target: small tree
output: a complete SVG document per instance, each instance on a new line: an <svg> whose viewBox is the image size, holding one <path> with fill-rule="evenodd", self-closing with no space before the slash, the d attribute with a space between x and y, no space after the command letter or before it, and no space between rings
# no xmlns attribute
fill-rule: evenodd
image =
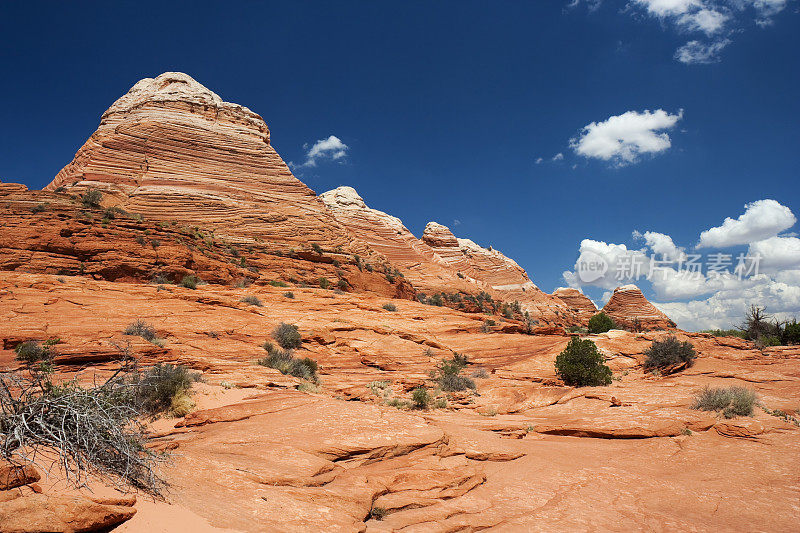
<svg viewBox="0 0 800 533"><path fill-rule="evenodd" d="M284 323L282 323L273 330L273 336L280 346L285 349L299 348L301 346L302 340L298 327L295 325Z"/></svg>
<svg viewBox="0 0 800 533"><path fill-rule="evenodd" d="M616 325L612 318L607 315L603 312L600 312L589 319L588 328L588 332L594 334L603 333L616 328Z"/></svg>
<svg viewBox="0 0 800 533"><path fill-rule="evenodd" d="M646 360L644 366L645 370L653 370L657 369L666 373L671 373L692 365L697 355L692 344L688 341L680 342L676 337L671 335L661 340L655 340L645 352Z"/></svg>
<svg viewBox="0 0 800 533"><path fill-rule="evenodd" d="M419 409L427 409L431 401L431 398L427 388L425 386L421 386L413 390L412 395L412 399L414 408Z"/></svg>
<svg viewBox="0 0 800 533"><path fill-rule="evenodd" d="M745 316L745 320L738 328L744 332L747 339L755 342L761 345L774 345L778 343L775 339L780 339L781 333L781 329L779 325L772 316L766 313L766 308L753 304L752 303Z"/></svg>
<svg viewBox="0 0 800 533"><path fill-rule="evenodd" d="M93 188L88 188L82 196L81 200L84 207L91 208L95 208L99 207L102 200L102 192L98 190Z"/></svg>
<svg viewBox="0 0 800 533"><path fill-rule="evenodd" d="M800 323L797 322L797 319L793 319L792 321L788 322L784 325L781 338L782 344L787 345L793 345L800 344Z"/></svg>
<svg viewBox="0 0 800 533"><path fill-rule="evenodd" d="M599 352L594 342L590 340L581 340L578 336L573 336L566 347L557 357L555 363L556 372L566 384L580 387L587 386L607 385L611 383L612 372L608 366L604 364L604 358Z"/></svg>

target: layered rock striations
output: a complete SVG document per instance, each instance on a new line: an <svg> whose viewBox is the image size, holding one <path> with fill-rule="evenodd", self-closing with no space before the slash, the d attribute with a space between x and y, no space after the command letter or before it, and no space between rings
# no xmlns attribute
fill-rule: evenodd
<svg viewBox="0 0 800 533"><path fill-rule="evenodd" d="M611 297L604 307L602 311L614 319L618 326L635 330L672 329L676 327L675 323L648 301L636 285L629 284L615 289Z"/></svg>
<svg viewBox="0 0 800 533"><path fill-rule="evenodd" d="M585 295L579 290L572 288L560 287L551 294L565 303L568 307L576 312L583 326L588 324L589 319L598 312L594 303Z"/></svg>
<svg viewBox="0 0 800 533"><path fill-rule="evenodd" d="M142 79L104 113L98 128L78 151L73 161L62 169L46 189L52 191L63 187L70 191L80 191L90 187L98 188L107 196L105 201L156 220L173 221L214 229L219 236L249 243L262 240L299 247L312 243L331 248L353 249L356 245L311 189L297 179L271 145L269 129L261 117L246 107L227 102L186 74L168 71L154 78Z"/></svg>

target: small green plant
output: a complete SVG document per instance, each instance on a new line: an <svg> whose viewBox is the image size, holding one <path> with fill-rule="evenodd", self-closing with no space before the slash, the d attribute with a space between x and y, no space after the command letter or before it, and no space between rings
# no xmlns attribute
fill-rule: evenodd
<svg viewBox="0 0 800 533"><path fill-rule="evenodd" d="M198 277L193 275L186 275L181 279L180 286L191 289L196 289L196 288L200 281Z"/></svg>
<svg viewBox="0 0 800 533"><path fill-rule="evenodd" d="M164 275L162 274L157 274L151 279L150 283L153 284L159 285L166 284L172 284L171 280Z"/></svg>
<svg viewBox="0 0 800 533"><path fill-rule="evenodd" d="M476 384L472 379L461 375L461 371L467 366L468 360L466 356L455 353L451 359L441 360L432 375L441 390L448 392L461 391L470 389L476 390Z"/></svg>
<svg viewBox="0 0 800 533"><path fill-rule="evenodd" d="M320 255L323 255L323 250L319 244L317 243L312 243L311 247L314 252Z"/></svg>
<svg viewBox="0 0 800 533"><path fill-rule="evenodd" d="M374 395L380 397L385 398L391 395L390 382L388 381L373 381L368 384L367 387Z"/></svg>
<svg viewBox="0 0 800 533"><path fill-rule="evenodd" d="M725 418L732 418L738 416L752 416L754 407L756 403L756 395L754 391L741 386L730 386L732 387L714 388L706 387L699 392L691 406L693 410L714 411L721 412Z"/></svg>
<svg viewBox="0 0 800 533"><path fill-rule="evenodd" d="M427 388L423 385L414 389L412 392L412 396L413 408L422 410L428 408L431 402L431 397L429 392Z"/></svg>
<svg viewBox="0 0 800 533"><path fill-rule="evenodd" d="M139 318L136 321L128 325L123 332L124 335L138 336L150 342L159 346L163 346L163 341L158 338L155 328Z"/></svg>
<svg viewBox="0 0 800 533"><path fill-rule="evenodd" d="M325 277L320 277L318 281L319 285L322 289L327 289L330 287L330 283L328 279Z"/></svg>
<svg viewBox="0 0 800 533"><path fill-rule="evenodd" d="M397 310L397 308L395 304L391 303L387 303L382 306L382 308L385 310L392 312L396 312Z"/></svg>
<svg viewBox="0 0 800 533"><path fill-rule="evenodd" d="M674 370L681 367L688 367L692 365L697 356L696 352L692 344L688 341L680 342L673 334L661 340L655 340L651 345L644 353L646 357L644 368L647 371L658 369L663 373L669 373Z"/></svg>
<svg viewBox="0 0 800 533"><path fill-rule="evenodd" d="M30 364L52 360L53 354L50 346L47 342L43 345L36 341L31 340L20 343L15 349L16 357L17 360Z"/></svg>
<svg viewBox="0 0 800 533"><path fill-rule="evenodd" d="M141 411L152 415L174 409L176 416L185 416L194 404L187 395L193 383L200 380L200 373L193 372L183 365L174 365L167 363L159 363L146 370L130 377L128 384L134 392L135 400Z"/></svg>
<svg viewBox="0 0 800 533"><path fill-rule="evenodd" d="M438 306L443 306L444 302L443 301L441 293L437 293L427 299L426 303L429 305Z"/></svg>
<svg viewBox="0 0 800 533"><path fill-rule="evenodd" d="M290 291L288 291L284 293L283 296L290 299L294 299L295 297L294 293Z"/></svg>
<svg viewBox="0 0 800 533"><path fill-rule="evenodd" d="M283 288L288 287L288 284L282 281L278 280L269 280L268 284L274 287L279 287Z"/></svg>
<svg viewBox="0 0 800 533"><path fill-rule="evenodd" d="M81 198L81 201L84 207L89 208L98 208L102 200L102 192L94 188L90 188L85 191Z"/></svg>
<svg viewBox="0 0 800 533"><path fill-rule="evenodd" d="M30 210L35 214L40 213L45 211L47 206L47 203L40 203L36 205Z"/></svg>
<svg viewBox="0 0 800 533"><path fill-rule="evenodd" d="M369 518L379 521L383 520L388 514L387 508L379 507L373 507L370 511Z"/></svg>
<svg viewBox="0 0 800 533"><path fill-rule="evenodd" d="M616 328L616 325L612 318L602 312L600 312L590 318L588 325L588 332L594 334L603 333Z"/></svg>
<svg viewBox="0 0 800 533"><path fill-rule="evenodd" d="M299 348L302 342L302 338L296 325L284 323L283 322L278 326L277 326L273 332L273 337L283 349L288 349Z"/></svg>
<svg viewBox="0 0 800 533"><path fill-rule="evenodd" d="M277 348L271 343L268 342L264 344L264 348L267 352L267 357L258 360L257 364L275 369L283 374L289 375L310 381L315 383L319 381L317 374L318 366L316 361L308 357L302 358L295 358L291 350L282 350Z"/></svg>
<svg viewBox="0 0 800 533"><path fill-rule="evenodd" d="M263 304L259 298L253 295L249 295L242 298L240 302L246 303L254 306L261 307L264 305Z"/></svg>
<svg viewBox="0 0 800 533"><path fill-rule="evenodd" d="M580 387L587 386L609 385L612 381L612 373L609 367L605 365L603 356L598 350L594 342L590 340L581 340L578 336L573 336L565 348L556 358L555 365L557 375L568 385Z"/></svg>

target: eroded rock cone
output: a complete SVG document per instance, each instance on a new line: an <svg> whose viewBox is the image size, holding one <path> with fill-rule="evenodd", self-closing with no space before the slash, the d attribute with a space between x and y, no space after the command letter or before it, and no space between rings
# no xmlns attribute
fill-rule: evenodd
<svg viewBox="0 0 800 533"><path fill-rule="evenodd" d="M619 326L635 330L673 329L676 327L675 323L648 301L637 286L631 284L616 288L610 299L603 308L602 311L611 317Z"/></svg>

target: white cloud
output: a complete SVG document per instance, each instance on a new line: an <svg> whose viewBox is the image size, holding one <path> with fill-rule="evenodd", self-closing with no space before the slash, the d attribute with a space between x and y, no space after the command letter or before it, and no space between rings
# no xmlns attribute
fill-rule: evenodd
<svg viewBox="0 0 800 533"><path fill-rule="evenodd" d="M673 261L685 260L686 256L684 249L675 245L673 239L668 235L662 233L647 231L643 234L635 230L632 235L636 239L643 239L648 247L657 255Z"/></svg>
<svg viewBox="0 0 800 533"><path fill-rule="evenodd" d="M318 161L327 159L334 160L342 160L347 154L349 147L345 144L336 136L331 135L327 138L316 141L309 149L307 144L303 148L307 150L305 162L300 167L316 167Z"/></svg>
<svg viewBox="0 0 800 533"><path fill-rule="evenodd" d="M711 9L702 9L694 13L688 13L683 15L678 19L678 23L687 29L693 31L701 31L709 35L716 33L722 30L729 17L721 12Z"/></svg>
<svg viewBox="0 0 800 533"><path fill-rule="evenodd" d="M659 109L653 112L646 110L642 112L630 111L617 116L612 116L602 122L592 122L583 128L578 137L571 139L570 145L576 153L585 157L596 158L622 165L636 162L641 154L653 154L665 151L671 147L671 139L666 132L656 133L662 130L671 129L682 117L684 111L680 110L677 114L670 114L663 110Z"/></svg>
<svg viewBox="0 0 800 533"><path fill-rule="evenodd" d="M575 264L573 271L566 271L562 273L562 277L569 286L577 288L583 285L612 289L630 282L629 280L620 279L618 273L628 265L635 263L641 266L643 275L648 274L649 260L642 251L628 248L623 244L608 243L591 239L585 239L580 242L579 257Z"/></svg>
<svg viewBox="0 0 800 533"><path fill-rule="evenodd" d="M676 50L675 59L686 64L707 64L714 63L719 61L719 52L732 42L728 39L721 39L711 43L702 43L696 40L690 41Z"/></svg>
<svg viewBox="0 0 800 533"><path fill-rule="evenodd" d="M721 226L714 227L702 232L699 241L698 248L708 247L721 248L744 244L748 244L767 239L775 236L782 231L791 227L796 223L796 218L789 208L772 199L763 199L745 205L745 212L736 219L726 218Z"/></svg>
<svg viewBox="0 0 800 533"><path fill-rule="evenodd" d="M660 17L679 15L686 13L691 10L703 6L699 0L634 0L634 3L644 7L651 14Z"/></svg>
<svg viewBox="0 0 800 533"><path fill-rule="evenodd" d="M558 153L552 157L552 161L560 161L564 159L564 157L563 153L560 152Z"/></svg>
<svg viewBox="0 0 800 533"><path fill-rule="evenodd" d="M541 164L543 162L543 158L542 157L539 157L535 160L535 164Z"/></svg>
<svg viewBox="0 0 800 533"><path fill-rule="evenodd" d="M750 244L747 255L752 257L757 255L760 256L759 266L759 272L778 274L786 270L793 270L800 269L800 239L793 237L782 237L776 236Z"/></svg>

